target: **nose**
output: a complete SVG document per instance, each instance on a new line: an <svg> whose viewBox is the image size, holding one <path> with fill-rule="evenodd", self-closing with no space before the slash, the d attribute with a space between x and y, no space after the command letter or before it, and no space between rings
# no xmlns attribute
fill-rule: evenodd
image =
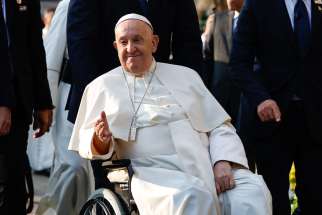
<svg viewBox="0 0 322 215"><path fill-rule="evenodd" d="M136 48L135 49L135 44L132 42L128 42L127 47L127 51L128 53L132 53L135 52Z"/></svg>

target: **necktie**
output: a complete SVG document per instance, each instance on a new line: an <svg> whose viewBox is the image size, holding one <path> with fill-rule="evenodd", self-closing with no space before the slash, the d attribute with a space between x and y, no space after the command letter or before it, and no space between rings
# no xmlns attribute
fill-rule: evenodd
<svg viewBox="0 0 322 215"><path fill-rule="evenodd" d="M304 0L298 0L295 6L294 11L294 31L296 36L299 53L301 57L304 57L307 53L309 48L310 40L310 26L308 14L306 7L303 1Z"/></svg>
<svg viewBox="0 0 322 215"><path fill-rule="evenodd" d="M232 31L233 29L233 34L236 33L238 20L238 17L234 17L233 20L233 28Z"/></svg>
<svg viewBox="0 0 322 215"><path fill-rule="evenodd" d="M145 16L149 15L148 14L148 5L147 0L139 0L140 5L144 15Z"/></svg>

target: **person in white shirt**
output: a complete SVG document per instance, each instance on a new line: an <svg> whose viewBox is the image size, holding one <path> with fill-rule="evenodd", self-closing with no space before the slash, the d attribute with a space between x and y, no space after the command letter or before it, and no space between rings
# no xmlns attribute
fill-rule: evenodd
<svg viewBox="0 0 322 215"><path fill-rule="evenodd" d="M64 214L73 215L79 214L82 205L85 203L89 196L94 190L94 182L92 168L89 161L82 158L76 153L68 150L68 145L73 128L73 124L67 120L68 110L65 109L70 88L68 78L68 60L66 36L66 25L69 0L61 0L58 5L50 27L44 41L46 56L48 79L52 97L55 108L53 125L48 135L43 139L35 143L42 143L45 145L51 142L54 148L54 161L46 192L40 199L36 212L37 215L49 214L58 215Z"/></svg>
<svg viewBox="0 0 322 215"><path fill-rule="evenodd" d="M150 214L212 214L216 215L223 214L253 215L271 214L271 203L270 194L261 176L252 174L248 169L247 161L242 144L230 122L230 118L206 88L200 78L195 71L186 67L156 62L152 54L156 51L159 39L153 32L152 24L144 17L136 14L129 14L120 18L115 28L116 41L113 43L117 50L121 65L96 79L87 86L84 92L70 142L69 149L77 151L84 157L90 159L119 159L130 158L134 172L131 184L132 193L141 215Z"/></svg>

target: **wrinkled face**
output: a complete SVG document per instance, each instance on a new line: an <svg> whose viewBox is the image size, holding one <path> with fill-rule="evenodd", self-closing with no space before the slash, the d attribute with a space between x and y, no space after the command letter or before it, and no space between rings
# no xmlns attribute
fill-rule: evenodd
<svg viewBox="0 0 322 215"><path fill-rule="evenodd" d="M243 5L244 0L227 0L227 5L229 10L233 10L240 11Z"/></svg>
<svg viewBox="0 0 322 215"><path fill-rule="evenodd" d="M158 43L158 36L154 35L151 29L147 24L142 21L138 20L126 20L118 25L115 31L115 39L114 46L117 50L119 59L121 64L127 71L135 74L140 76L147 72L151 64L153 59L152 54L156 52Z"/></svg>

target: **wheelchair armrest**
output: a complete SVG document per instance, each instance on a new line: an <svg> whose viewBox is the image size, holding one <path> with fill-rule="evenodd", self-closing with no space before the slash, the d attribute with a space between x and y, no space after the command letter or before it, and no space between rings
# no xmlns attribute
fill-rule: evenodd
<svg viewBox="0 0 322 215"><path fill-rule="evenodd" d="M102 166L108 169L114 169L127 168L131 165L131 161L128 159L120 159L122 160L118 160L106 161L102 163Z"/></svg>

